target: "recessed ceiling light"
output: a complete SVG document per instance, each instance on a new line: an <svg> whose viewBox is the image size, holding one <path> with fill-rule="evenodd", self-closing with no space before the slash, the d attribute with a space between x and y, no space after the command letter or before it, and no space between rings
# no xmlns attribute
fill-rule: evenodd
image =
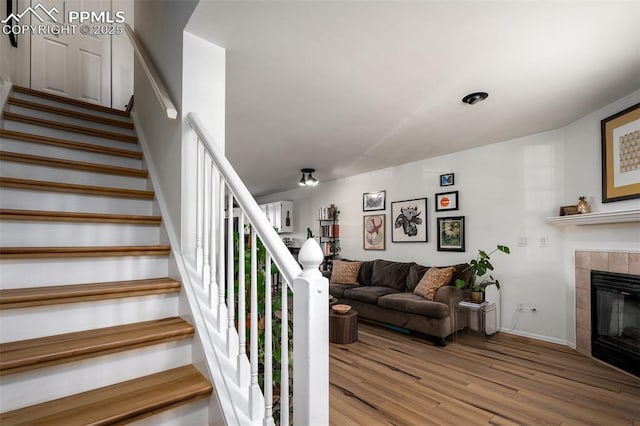
<svg viewBox="0 0 640 426"><path fill-rule="evenodd" d="M484 100L488 97L488 93L484 92L477 92L469 94L462 98L462 102L471 105L473 105Z"/></svg>

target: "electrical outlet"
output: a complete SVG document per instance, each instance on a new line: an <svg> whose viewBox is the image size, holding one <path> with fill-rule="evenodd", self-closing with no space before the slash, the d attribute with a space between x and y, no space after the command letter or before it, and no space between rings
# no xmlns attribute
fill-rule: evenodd
<svg viewBox="0 0 640 426"><path fill-rule="evenodd" d="M518 237L517 244L517 246L522 247L526 247L528 244L527 238L525 237Z"/></svg>
<svg viewBox="0 0 640 426"><path fill-rule="evenodd" d="M524 312L524 303L520 302L518 302L517 305L517 311L520 312Z"/></svg>
<svg viewBox="0 0 640 426"><path fill-rule="evenodd" d="M540 247L548 247L548 239L545 237L541 237L540 240Z"/></svg>

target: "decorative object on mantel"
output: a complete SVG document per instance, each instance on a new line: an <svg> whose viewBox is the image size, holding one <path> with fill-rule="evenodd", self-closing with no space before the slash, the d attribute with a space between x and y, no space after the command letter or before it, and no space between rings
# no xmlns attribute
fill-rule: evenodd
<svg viewBox="0 0 640 426"><path fill-rule="evenodd" d="M585 196L579 196L579 201L577 205L577 210L579 214L586 214L590 212L590 208Z"/></svg>
<svg viewBox="0 0 640 426"><path fill-rule="evenodd" d="M440 175L440 185L441 187L454 185L454 173L450 173L446 174Z"/></svg>
<svg viewBox="0 0 640 426"><path fill-rule="evenodd" d="M577 205L570 205L568 206L564 206L560 207L559 214L559 216L563 216L579 214Z"/></svg>
<svg viewBox="0 0 640 426"><path fill-rule="evenodd" d="M602 195L603 203L631 199L640 197L640 102L601 121L602 149Z"/></svg>
<svg viewBox="0 0 640 426"><path fill-rule="evenodd" d="M472 300L475 302L480 302L484 301L484 293L487 286L491 285L495 285L498 290L500 289L500 282L489 273L487 277L481 278L490 271L494 271L494 268L490 261L490 256L497 251L507 254L511 254L509 247L502 245L498 245L495 249L489 253L482 250L478 250L478 254L476 258L471 260L468 267L464 270L470 270L472 274L469 283L472 293ZM465 281L457 278L455 282L456 287L461 289L465 287L466 285Z"/></svg>
<svg viewBox="0 0 640 426"><path fill-rule="evenodd" d="M640 222L640 209L630 209L632 210L616 211L607 211L583 214L576 214L562 217L562 216L547 217L545 221L554 225L563 226L597 225L636 222Z"/></svg>

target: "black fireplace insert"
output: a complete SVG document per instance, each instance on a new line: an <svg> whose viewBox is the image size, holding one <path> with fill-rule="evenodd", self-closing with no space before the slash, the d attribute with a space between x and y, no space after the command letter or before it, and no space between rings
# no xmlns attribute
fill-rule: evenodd
<svg viewBox="0 0 640 426"><path fill-rule="evenodd" d="M591 310L592 332L592 355L597 358L640 377L640 276L591 270Z"/></svg>

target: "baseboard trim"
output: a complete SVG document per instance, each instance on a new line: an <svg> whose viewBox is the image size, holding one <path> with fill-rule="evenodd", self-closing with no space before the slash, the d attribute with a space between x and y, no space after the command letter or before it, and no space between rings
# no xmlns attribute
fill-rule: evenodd
<svg viewBox="0 0 640 426"><path fill-rule="evenodd" d="M501 327L500 332L534 339L548 342L562 345L571 347L569 342L565 340L537 334L525 332L517 330L509 329Z"/></svg>

